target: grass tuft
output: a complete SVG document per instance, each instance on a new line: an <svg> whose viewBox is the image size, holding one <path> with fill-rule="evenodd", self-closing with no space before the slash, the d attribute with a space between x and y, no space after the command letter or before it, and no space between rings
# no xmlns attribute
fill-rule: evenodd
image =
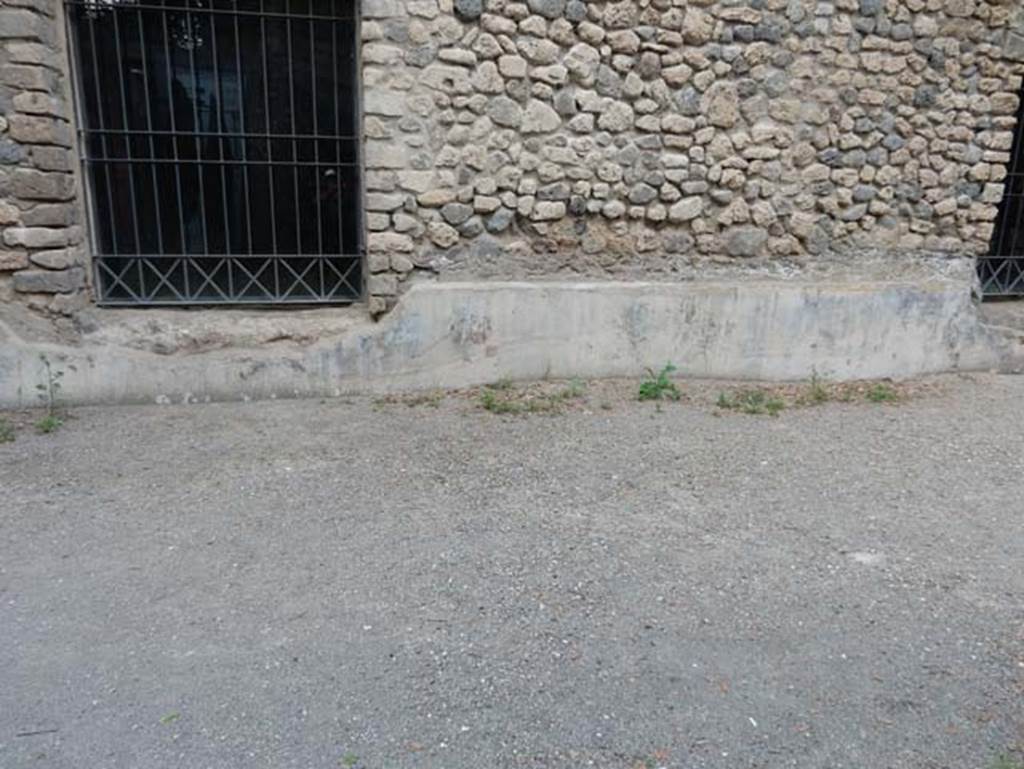
<svg viewBox="0 0 1024 769"><path fill-rule="evenodd" d="M764 389L750 388L744 388L730 393L720 392L716 405L722 409L738 411L745 414L777 416L786 406L785 402L779 397Z"/></svg>
<svg viewBox="0 0 1024 769"><path fill-rule="evenodd" d="M829 389L820 378L816 372L813 372L806 388L799 398L800 403L806 405L821 405L831 400L831 394Z"/></svg>
<svg viewBox="0 0 1024 769"><path fill-rule="evenodd" d="M890 403L897 402L900 398L899 394L893 386L889 384L880 382L872 385L865 393L865 399L873 403Z"/></svg>
<svg viewBox="0 0 1024 769"><path fill-rule="evenodd" d="M48 413L36 422L35 426L39 433L44 434L49 434L54 432L64 425L64 420L55 413Z"/></svg>
<svg viewBox="0 0 1024 769"><path fill-rule="evenodd" d="M540 393L516 390L506 379L485 387L480 391L479 401L481 408L491 413L505 415L532 414L560 414L569 402L581 399L585 396L586 386L581 380L573 379L562 389L549 393Z"/></svg>

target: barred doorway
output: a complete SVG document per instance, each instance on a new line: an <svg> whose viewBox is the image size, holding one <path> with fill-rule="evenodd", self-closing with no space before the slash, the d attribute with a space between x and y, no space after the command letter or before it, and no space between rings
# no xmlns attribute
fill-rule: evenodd
<svg viewBox="0 0 1024 769"><path fill-rule="evenodd" d="M1003 196L999 206L989 253L978 260L978 272L983 294L987 297L1024 297L1024 156L1024 130L1024 99L1022 99L1018 113Z"/></svg>
<svg viewBox="0 0 1024 769"><path fill-rule="evenodd" d="M74 60L80 149L89 200L95 285L100 305L314 304L351 302L362 294L362 230L358 130L358 21L354 0L65 0Z"/></svg>

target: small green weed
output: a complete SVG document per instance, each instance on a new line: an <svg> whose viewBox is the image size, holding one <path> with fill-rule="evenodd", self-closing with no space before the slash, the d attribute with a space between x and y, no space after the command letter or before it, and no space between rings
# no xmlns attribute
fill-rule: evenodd
<svg viewBox="0 0 1024 769"><path fill-rule="evenodd" d="M891 403L899 400L899 393L891 385L884 383L875 383L865 392L865 399L873 403Z"/></svg>
<svg viewBox="0 0 1024 769"><path fill-rule="evenodd" d="M49 434L54 432L61 427L64 423L63 419L55 413L48 413L39 420L35 424L37 430L42 434Z"/></svg>
<svg viewBox="0 0 1024 769"><path fill-rule="evenodd" d="M359 759L357 755L351 752L347 752L339 761L339 764L344 767L349 768L353 767L357 764Z"/></svg>
<svg viewBox="0 0 1024 769"><path fill-rule="evenodd" d="M512 389L514 384L510 377L503 377L488 386L490 390L504 391Z"/></svg>
<svg viewBox="0 0 1024 769"><path fill-rule="evenodd" d="M39 358L43 367L43 381L36 385L38 398L46 409L46 414L36 423L36 427L40 433L47 434L54 432L64 424L59 406L58 399L61 388L64 371L54 366L45 354L40 354Z"/></svg>
<svg viewBox="0 0 1024 769"><path fill-rule="evenodd" d="M1024 769L1024 761L1018 760L1004 754L1001 754L993 759L990 765L991 769Z"/></svg>
<svg viewBox="0 0 1024 769"><path fill-rule="evenodd" d="M800 399L801 404L814 405L820 405L831 400L831 393L815 371L812 375L806 388Z"/></svg>
<svg viewBox="0 0 1024 769"><path fill-rule="evenodd" d="M532 394L528 392L517 391L503 380L498 383L485 387L480 393L480 406L486 411L496 414L515 414L560 413L568 402L583 397L585 386L580 380L573 380L564 388L551 394Z"/></svg>
<svg viewBox="0 0 1024 769"><path fill-rule="evenodd" d="M160 723L163 725L167 725L172 723L176 721L180 718L180 713L176 711L173 711L160 718Z"/></svg>
<svg viewBox="0 0 1024 769"><path fill-rule="evenodd" d="M4 443L13 442L15 439L15 430L13 425L6 419L0 418L0 444Z"/></svg>
<svg viewBox="0 0 1024 769"><path fill-rule="evenodd" d="M584 396L586 392L586 384L578 378L573 378L568 385L555 396L563 400L572 400L580 398Z"/></svg>
<svg viewBox="0 0 1024 769"><path fill-rule="evenodd" d="M394 405L405 405L410 408L424 406L434 408L439 408L443 401L445 396L444 391L434 391L430 392L415 394L399 395L394 394L382 396L374 399L372 403L374 407L379 408Z"/></svg>
<svg viewBox="0 0 1024 769"><path fill-rule="evenodd" d="M523 411L523 404L506 398L500 397L496 391L492 389L486 389L481 392L480 399L480 404L483 409L491 413L498 414L517 414Z"/></svg>
<svg viewBox="0 0 1024 769"><path fill-rule="evenodd" d="M779 412L785 409L785 402L780 398L767 391L759 389L743 389L730 393L720 392L716 405L722 409L739 411L744 414L777 416Z"/></svg>
<svg viewBox="0 0 1024 769"><path fill-rule="evenodd" d="M669 362L657 373L652 369L647 369L648 378L643 380L640 384L638 392L638 401L660 401L666 399L678 401L681 397L681 392L671 379L671 374L676 371L676 367Z"/></svg>

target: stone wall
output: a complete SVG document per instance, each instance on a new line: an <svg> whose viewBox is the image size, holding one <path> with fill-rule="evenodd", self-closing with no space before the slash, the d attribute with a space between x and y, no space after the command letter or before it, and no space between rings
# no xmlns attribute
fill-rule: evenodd
<svg viewBox="0 0 1024 769"><path fill-rule="evenodd" d="M369 310L387 310L412 278L443 276L492 278L551 277L678 279L729 265L806 265L872 250L895 258L924 251L976 255L987 248L1006 173L1024 62L1024 11L1012 0L424 0L361 0ZM71 117L68 68L59 0L0 0L0 301L23 300L47 312L70 313L84 301L88 272Z"/></svg>
<svg viewBox="0 0 1024 769"><path fill-rule="evenodd" d="M0 233L0 302L21 299L40 309L67 315L84 302L86 277L81 200L77 178L66 58L60 0L4 0L0 6Z"/></svg>
<svg viewBox="0 0 1024 769"><path fill-rule="evenodd" d="M1024 60L1024 24L1019 2L1004 0L541 0L362 0L370 291L379 310L401 287L402 280L424 273L501 277L573 275L667 278L711 268L713 263L809 262L871 249L895 256L926 251L976 255L986 250L1003 190Z"/></svg>

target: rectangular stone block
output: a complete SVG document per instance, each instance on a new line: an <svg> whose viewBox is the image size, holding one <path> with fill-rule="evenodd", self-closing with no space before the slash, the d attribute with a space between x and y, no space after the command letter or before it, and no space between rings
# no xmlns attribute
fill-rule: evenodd
<svg viewBox="0 0 1024 769"><path fill-rule="evenodd" d="M47 93L35 91L24 91L13 96L12 103L16 111L26 114L56 117L64 120L68 119L68 111L62 99Z"/></svg>
<svg viewBox="0 0 1024 769"><path fill-rule="evenodd" d="M23 8L35 11L50 17L55 17L60 0L5 0L7 5L14 8Z"/></svg>
<svg viewBox="0 0 1024 769"><path fill-rule="evenodd" d="M62 57L53 47L36 42L18 41L10 41L3 46L7 53L8 62L12 64L23 64L44 66L59 72L66 66Z"/></svg>
<svg viewBox="0 0 1024 769"><path fill-rule="evenodd" d="M367 19L388 18L402 15L404 11L403 5L397 0L364 0L361 4L362 18Z"/></svg>
<svg viewBox="0 0 1024 769"><path fill-rule="evenodd" d="M365 206L367 211L374 212L389 212L401 208L405 200L405 195L398 193L368 192L365 197Z"/></svg>
<svg viewBox="0 0 1024 769"><path fill-rule="evenodd" d="M408 167L406 148L402 145L390 142L372 141L367 141L364 152L364 156L366 167L372 169L401 169Z"/></svg>
<svg viewBox="0 0 1024 769"><path fill-rule="evenodd" d="M53 227L68 226L78 223L79 219L78 208L75 203L42 203L35 206L21 214L20 218L22 223L26 226L34 227L39 226L49 226Z"/></svg>
<svg viewBox="0 0 1024 769"><path fill-rule="evenodd" d="M373 89L365 92L363 109L365 114L395 117L403 115L406 111L405 102L405 94L401 92L382 89Z"/></svg>
<svg viewBox="0 0 1024 769"><path fill-rule="evenodd" d="M69 172L73 170L76 160L71 150L62 147L41 145L33 146L30 154L32 164L40 170Z"/></svg>
<svg viewBox="0 0 1024 769"><path fill-rule="evenodd" d="M81 289L84 284L84 271L80 266L61 271L39 270L23 270L14 274L13 279L13 290L23 293L70 293Z"/></svg>
<svg viewBox="0 0 1024 769"><path fill-rule="evenodd" d="M398 252L411 253L415 248L414 242L410 236L404 234L389 232L374 232L369 235L367 239L367 247L370 252Z"/></svg>
<svg viewBox="0 0 1024 769"><path fill-rule="evenodd" d="M48 91L56 90L58 83L58 76L54 71L40 66L24 65L11 65L0 67L0 84L20 89Z"/></svg>
<svg viewBox="0 0 1024 769"><path fill-rule="evenodd" d="M71 241L71 228L16 227L9 227L3 231L3 243L8 246L19 246L32 249L49 249L62 247L68 245Z"/></svg>
<svg viewBox="0 0 1024 769"><path fill-rule="evenodd" d="M75 192L75 184L73 175L65 173L45 172L18 167L0 178L0 197L8 197L26 200L36 200L59 201L73 199Z"/></svg>
<svg viewBox="0 0 1024 769"><path fill-rule="evenodd" d="M69 123L55 118L33 115L16 114L9 117L9 132L11 137L17 141L26 144L56 145L70 148L73 144L73 133Z"/></svg>
<svg viewBox="0 0 1024 769"><path fill-rule="evenodd" d="M7 38L27 39L49 44L55 41L57 28L53 20L45 17L26 8L15 8L8 6L0 9L0 37Z"/></svg>

